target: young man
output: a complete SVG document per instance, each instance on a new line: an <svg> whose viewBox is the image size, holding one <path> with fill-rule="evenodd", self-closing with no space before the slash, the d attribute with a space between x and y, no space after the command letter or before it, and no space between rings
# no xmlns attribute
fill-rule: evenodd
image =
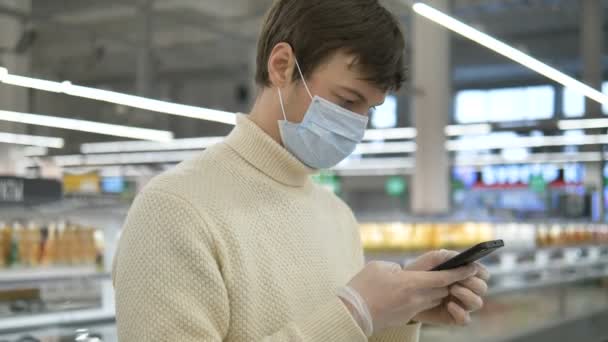
<svg viewBox="0 0 608 342"><path fill-rule="evenodd" d="M467 324L470 312L481 308L488 273L477 264L450 271L428 272L431 268L450 257L449 251L428 253L404 269L395 264L375 262L364 266L357 223L350 209L338 198L310 182L310 176L316 169L332 167L351 153L364 134L369 109L382 103L388 91L398 89L404 78L404 38L394 17L375 0L277 0L266 18L259 42L256 80L261 90L250 114L239 116L237 126L226 140L153 180L136 199L127 218L115 260L114 274L118 330L120 341L245 341L374 341L417 342L420 323Z"/></svg>

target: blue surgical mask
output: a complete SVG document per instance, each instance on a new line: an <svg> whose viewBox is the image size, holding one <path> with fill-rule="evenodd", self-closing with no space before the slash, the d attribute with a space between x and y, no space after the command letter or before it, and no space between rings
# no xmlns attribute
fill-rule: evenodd
<svg viewBox="0 0 608 342"><path fill-rule="evenodd" d="M280 88L278 91L280 103L284 118L278 122L281 136L285 148L304 164L314 169L327 169L335 166L351 154L362 140L368 123L367 117L350 111L325 99L318 96L313 96L306 83L300 68L296 59L296 65L306 89L311 99L311 103L301 123L288 122Z"/></svg>

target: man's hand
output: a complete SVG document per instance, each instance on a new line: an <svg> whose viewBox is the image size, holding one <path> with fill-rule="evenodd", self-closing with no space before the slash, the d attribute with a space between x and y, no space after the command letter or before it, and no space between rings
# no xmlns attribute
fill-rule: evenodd
<svg viewBox="0 0 608 342"><path fill-rule="evenodd" d="M476 267L472 265L464 266L456 269L436 272L428 272L422 269L418 270L408 269L404 270L397 264L385 262L371 262L348 283L348 287L358 293L367 307L371 317L373 333L377 333L387 328L401 325L413 319L421 312L425 312L440 305L449 295L448 286L463 281L472 277L477 273ZM356 317L352 306L347 305L354 317Z"/></svg>
<svg viewBox="0 0 608 342"><path fill-rule="evenodd" d="M449 290L450 296L446 298L437 306L421 312L414 317L414 320L425 323L432 324L455 325L466 325L470 323L471 319L470 314L482 308L483 304L483 299L488 289L487 282L491 276L485 267L479 263L474 263L476 271L473 276L449 286ZM459 252L440 250L426 253L404 268L405 270L416 271L427 271L457 255Z"/></svg>

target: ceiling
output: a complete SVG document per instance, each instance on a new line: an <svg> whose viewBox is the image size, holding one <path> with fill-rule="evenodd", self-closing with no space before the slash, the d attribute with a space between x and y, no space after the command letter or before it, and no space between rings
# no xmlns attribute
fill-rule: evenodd
<svg viewBox="0 0 608 342"><path fill-rule="evenodd" d="M257 31L263 16L270 3L268 0L208 0L204 1L190 0L155 1L149 10L139 1L87 1L67 0L55 1L33 0L32 20L39 33L39 38L33 48L33 67L75 80L94 81L99 78L132 74L138 51L142 43L142 23L148 12L151 25L150 42L154 67L160 71L208 70L247 66L247 56L253 56Z"/></svg>
<svg viewBox="0 0 608 342"><path fill-rule="evenodd" d="M58 75L68 79L94 82L99 79L132 75L142 41L142 19L150 12L151 30L150 40L154 66L158 72L200 71L246 69L254 58L256 38L264 14L272 0L186 0L154 1L150 10L146 11L146 1L32 0L32 14L21 14L35 29L38 35L32 47L33 68L40 72ZM453 14L475 26L537 56L559 62L563 58L565 63L578 56L580 2L571 0L452 0ZM460 66L494 64L501 60L470 43L458 39L454 45L454 61L456 69ZM409 12L405 6L397 0L385 0L386 5L407 24ZM603 2L608 9L608 1Z"/></svg>

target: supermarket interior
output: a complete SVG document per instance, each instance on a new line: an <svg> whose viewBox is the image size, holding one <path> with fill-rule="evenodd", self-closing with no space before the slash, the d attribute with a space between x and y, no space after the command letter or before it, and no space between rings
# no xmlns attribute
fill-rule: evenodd
<svg viewBox="0 0 608 342"><path fill-rule="evenodd" d="M474 314L468 327L422 325L420 342L608 341L608 148L608 0L379 0L404 26L407 79L402 89L388 94L383 104L370 111L367 130L353 153L334 167L313 173L312 181L343 200L356 216L366 261L383 260L405 265L427 251L446 249L461 251L484 241L503 239L505 247L480 260L492 274L483 308ZM118 341L112 270L113 260L130 205L150 180L223 141L235 126L235 113L248 113L256 99L256 47L263 21L274 0L105 0L0 0L0 341Z"/></svg>

